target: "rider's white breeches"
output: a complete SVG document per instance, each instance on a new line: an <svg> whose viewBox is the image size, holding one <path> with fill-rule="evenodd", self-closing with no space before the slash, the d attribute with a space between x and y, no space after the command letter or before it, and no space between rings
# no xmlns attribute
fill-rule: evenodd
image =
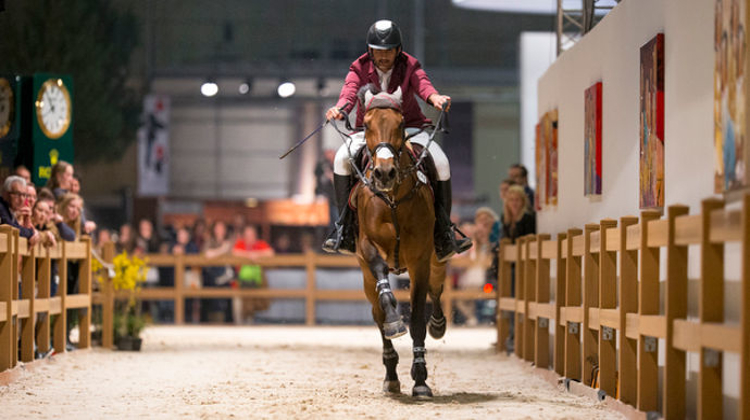
<svg viewBox="0 0 750 420"><path fill-rule="evenodd" d="M361 146L365 144L364 136L364 132L358 132L351 135L351 140L347 139L347 142L339 148L335 156L334 163L334 173L339 175L346 176L351 175L351 169L349 161L349 152L353 157L357 153ZM445 181L450 179L450 168L448 159L437 142L433 141L430 145L428 151L435 164L439 181ZM423 130L408 141L425 146L429 140L429 134ZM407 134L417 129L406 128ZM350 152L346 151L348 146Z"/></svg>

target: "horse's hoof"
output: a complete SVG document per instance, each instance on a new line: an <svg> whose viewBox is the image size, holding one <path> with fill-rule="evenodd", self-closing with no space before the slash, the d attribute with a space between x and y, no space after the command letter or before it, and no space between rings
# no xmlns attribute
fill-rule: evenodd
<svg viewBox="0 0 750 420"><path fill-rule="evenodd" d="M426 385L414 385L412 393L413 397L418 400L432 400L433 396L431 389Z"/></svg>
<svg viewBox="0 0 750 420"><path fill-rule="evenodd" d="M397 321L383 324L383 331L385 338L391 340L399 337L403 335L407 332L406 328L402 320L400 319Z"/></svg>
<svg viewBox="0 0 750 420"><path fill-rule="evenodd" d="M443 337L445 333L446 329L446 319L444 316L439 320L435 318L432 314L429 320L428 330L431 337L435 339L439 339Z"/></svg>
<svg viewBox="0 0 750 420"><path fill-rule="evenodd" d="M400 381L398 380L385 380L383 384L383 389L384 393L389 394L400 394L401 392L400 385Z"/></svg>

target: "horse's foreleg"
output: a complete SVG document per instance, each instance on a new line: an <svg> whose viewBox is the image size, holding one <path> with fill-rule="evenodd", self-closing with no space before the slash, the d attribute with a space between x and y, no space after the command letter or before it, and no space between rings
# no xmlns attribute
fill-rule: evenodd
<svg viewBox="0 0 750 420"><path fill-rule="evenodd" d="M428 376L425 357L425 338L426 334L425 311L427 290L428 284L426 276L419 276L419 273L414 273L411 300L412 308L411 325L410 330L413 342L413 361L411 371L411 375L415 382L412 394L414 397L427 399L432 397L432 392L426 382Z"/></svg>
<svg viewBox="0 0 750 420"><path fill-rule="evenodd" d="M399 360L398 354L392 344L391 340L386 338L381 327L381 336L383 343L383 363L386 369L386 374L383 386L383 391L386 393L400 393L400 382L397 373L397 367Z"/></svg>
<svg viewBox="0 0 750 420"><path fill-rule="evenodd" d="M433 256L430 279L430 289L429 293L433 306L433 311L430 317L428 328L430 336L436 339L442 338L445 334L447 322L443 311L440 299L443 291L443 287L446 276L446 269L444 263L438 263L435 256Z"/></svg>
<svg viewBox="0 0 750 420"><path fill-rule="evenodd" d="M377 281L375 285L375 290L378 294L377 301L384 315L382 326L383 333L385 338L390 340L401 336L406 333L406 328L400 315L398 309L398 303L391 289L388 279L388 265L372 246L372 250L364 252L366 258L371 272Z"/></svg>

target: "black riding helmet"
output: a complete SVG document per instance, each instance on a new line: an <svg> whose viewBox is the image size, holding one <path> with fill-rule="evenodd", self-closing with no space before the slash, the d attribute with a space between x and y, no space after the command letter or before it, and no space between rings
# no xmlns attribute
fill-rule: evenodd
<svg viewBox="0 0 750 420"><path fill-rule="evenodd" d="M384 50L396 48L400 51L402 46L402 38L400 30L396 24L389 20L379 20L370 27L367 34L367 43L369 48L380 50Z"/></svg>

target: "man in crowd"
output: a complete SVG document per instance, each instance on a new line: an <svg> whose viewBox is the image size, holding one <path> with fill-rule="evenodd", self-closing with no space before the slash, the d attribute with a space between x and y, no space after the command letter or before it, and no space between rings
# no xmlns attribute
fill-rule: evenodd
<svg viewBox="0 0 750 420"><path fill-rule="evenodd" d="M534 200L534 190L529 187L528 182L528 172L525 166L517 162L508 169L508 177L513 180L517 184L522 186L528 198L529 207L531 211L535 211Z"/></svg>
<svg viewBox="0 0 750 420"><path fill-rule="evenodd" d="M3 185L2 197L0 199L0 224L6 224L17 228L21 237L27 238L30 245L34 245L39 242L41 238L41 234L36 231L30 221L31 213L31 208L28 204L27 182L21 177L16 175L7 177ZM29 222L25 223L26 218Z"/></svg>

